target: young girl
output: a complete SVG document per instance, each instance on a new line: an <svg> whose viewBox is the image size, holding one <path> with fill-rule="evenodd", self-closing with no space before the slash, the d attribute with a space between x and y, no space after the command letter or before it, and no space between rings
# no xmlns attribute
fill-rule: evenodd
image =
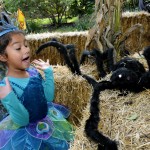
<svg viewBox="0 0 150 150"><path fill-rule="evenodd" d="M69 149L69 144L73 139L74 129L66 119L69 115L69 111L63 106L51 102L54 98L54 80L52 67L49 64L48 59L45 63L42 59L32 61L36 67L30 67L30 50L26 40L24 34L9 22L7 16L2 15L5 17L1 17L0 34L0 61L6 64L7 70L6 77L1 81L0 86L0 98L1 102L8 112L9 115L3 119L0 123L0 149L5 150L65 150ZM45 77L44 80L38 72L38 68L44 72Z"/></svg>

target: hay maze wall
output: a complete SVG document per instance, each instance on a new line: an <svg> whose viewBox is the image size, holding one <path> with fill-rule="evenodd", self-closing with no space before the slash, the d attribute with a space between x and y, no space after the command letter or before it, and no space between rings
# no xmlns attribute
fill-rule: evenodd
<svg viewBox="0 0 150 150"><path fill-rule="evenodd" d="M150 44L150 13L144 12L126 12L122 14L122 33L123 33L132 26L138 23L142 25L143 27L143 33L141 34L139 30L132 31L134 32L129 37L126 42L126 46L128 49L128 50L132 52L132 54L139 51L146 46L149 46ZM141 40L140 38L141 35Z"/></svg>
<svg viewBox="0 0 150 150"><path fill-rule="evenodd" d="M78 58L79 59L83 50L85 49L85 45L87 34L88 36L88 31L84 31L82 32L78 32L58 33L49 33L35 34L31 34L27 35L27 39L28 39L32 54L32 59L38 58L47 59L49 58L51 64L62 64L65 62L64 61L55 48L51 47L49 47L42 51L38 56L36 55L35 54L35 50L42 44L46 42L52 40L50 39L54 38L58 39L61 42L65 44L75 44L76 48L76 54ZM150 14L149 14L145 12L127 12L122 14L122 32L124 32L128 29L133 25L139 23L143 26L144 30L145 31L141 34L138 30L135 30L131 36L130 35L126 42L126 46L131 53L137 52L140 51L146 46L150 45L150 24L149 26L150 20ZM91 48L95 47L93 46L95 45L91 45ZM141 36L141 43L140 40L140 34Z"/></svg>
<svg viewBox="0 0 150 150"><path fill-rule="evenodd" d="M71 43L76 45L78 60L80 57L81 53L84 49L87 35L88 31L82 32L58 33L54 33L32 34L27 36L31 50L32 56L32 60L40 58L45 60L50 58L50 63L53 65L55 81L56 88L55 97L55 102L68 106L71 110L71 114L69 120L74 124L79 126L76 131L75 141L72 145L71 150L97 150L97 145L95 144L86 137L84 133L84 128L85 122L89 115L89 102L91 94L91 88L85 80L81 77L72 75L70 71L67 67L63 65L64 61L55 48L49 47L36 57L35 50L43 43L47 42L53 38L57 38L61 42L65 44ZM150 150L150 107L149 103L150 99L150 91L148 90L138 94L131 93L126 97L118 97L117 91L107 91L102 92L101 97L101 106L100 104L101 112L101 121L99 127L102 132L113 139L119 140L119 150ZM138 38L140 33L136 31L130 37L126 42L126 45L129 49L133 53L141 50L140 47L144 47L150 45L150 25L149 27L150 19L150 15L142 12L143 13L127 13L123 14L122 23L122 28L123 32L128 28L137 23L141 23L144 28L144 32L141 39L141 46ZM89 75L93 75L96 79L97 76L95 66L90 66L86 65L81 68L83 72ZM6 110L1 110L2 112Z"/></svg>
<svg viewBox="0 0 150 150"><path fill-rule="evenodd" d="M80 76L76 76L71 73L69 69L65 66L61 66L59 65L55 66L53 65L54 74L55 86L55 102L66 106L71 110L71 112L69 120L76 126L78 126L83 116L83 110L89 102L90 92L91 94L91 88L84 78L83 78Z"/></svg>
<svg viewBox="0 0 150 150"><path fill-rule="evenodd" d="M48 33L27 35L28 40L31 48L32 54L32 59L36 59L40 58L45 60L48 59L53 66L56 86L55 101L56 102L63 104L67 106L71 109L71 115L69 119L74 124L79 126L76 131L76 135L75 140L70 150L92 150L97 149L97 145L90 141L84 134L84 129L85 121L89 114L89 103L91 91L91 87L87 83L82 77L73 76L66 66L64 66L64 60L60 55L55 48L49 47L44 50L39 55L35 55L35 50L42 44L52 39L53 38L57 38L61 42L65 44L75 44L77 52L76 53L79 60L81 53L85 47L86 38L89 31L85 31L83 32L57 33ZM149 105L147 105L149 101L149 91L138 95L132 94L127 97L118 97L115 91L113 92L106 91L102 93L102 101L101 110L102 120L99 127L101 131L113 139L119 140L119 150L148 150L150 146L150 122L149 118L150 110ZM132 53L139 51L146 46L150 45L150 28L149 24L150 20L150 15L146 13L128 13L123 14L122 23L122 30L124 31L128 28L137 23L141 23L144 28L144 32L141 36L141 46L138 38L140 33L136 31L132 34L126 42L126 45ZM96 72L89 66L90 69L85 69L83 65L82 71L91 75ZM127 102L130 102L131 99L132 103L128 105L124 104Z"/></svg>
<svg viewBox="0 0 150 150"><path fill-rule="evenodd" d="M35 50L42 44L46 42L52 40L50 39L55 38L60 42L64 44L74 44L76 47L76 54L79 59L82 50L84 50L86 38L88 33L89 32L85 31L83 32L76 32L58 33L51 33L33 34L27 35L27 38L29 42L29 44L31 51L32 55L32 59L39 58L45 59L43 60L49 59L51 64L53 65L60 64L64 64L64 61L60 55L55 48L51 47L49 47L42 51L38 56L36 55L35 54Z"/></svg>

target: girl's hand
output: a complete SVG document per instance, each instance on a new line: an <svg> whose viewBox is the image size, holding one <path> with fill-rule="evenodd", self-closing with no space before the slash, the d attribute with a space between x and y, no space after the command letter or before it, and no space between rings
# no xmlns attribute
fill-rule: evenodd
<svg viewBox="0 0 150 150"><path fill-rule="evenodd" d="M0 86L0 99L2 99L8 95L12 90L12 89L9 82L8 78L6 76L5 81L6 85L2 86Z"/></svg>
<svg viewBox="0 0 150 150"><path fill-rule="evenodd" d="M38 59L40 60L35 60L32 62L36 68L43 71L48 68L50 67L49 60L48 58L46 62L42 61L44 60Z"/></svg>

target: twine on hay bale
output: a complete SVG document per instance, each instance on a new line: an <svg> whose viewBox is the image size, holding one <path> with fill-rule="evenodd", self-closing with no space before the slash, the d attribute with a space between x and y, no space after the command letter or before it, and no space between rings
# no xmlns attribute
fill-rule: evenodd
<svg viewBox="0 0 150 150"><path fill-rule="evenodd" d="M130 93L126 96L118 96L119 92L115 90L114 91L110 90L106 90L106 91L101 92L100 97L101 102L100 105L100 116L101 120L99 126L99 130L111 138L117 140L119 143L119 150L149 150L150 144L150 109L149 100L150 90L146 90L142 92L137 94L133 93ZM89 104L88 104L83 113L83 119L81 122L81 126L76 130L74 143L72 145L71 150L97 150L97 145L91 141L87 138L84 132L85 121L88 119L89 115Z"/></svg>

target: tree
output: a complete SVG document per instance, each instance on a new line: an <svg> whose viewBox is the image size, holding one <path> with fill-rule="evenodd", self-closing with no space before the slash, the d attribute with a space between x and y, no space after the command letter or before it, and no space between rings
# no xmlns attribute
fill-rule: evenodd
<svg viewBox="0 0 150 150"><path fill-rule="evenodd" d="M15 3L14 4L14 0L4 0L5 4L5 6L8 10L12 12L16 12L19 7L25 14L26 18L47 18L51 19L53 25L58 25L59 27L62 22L64 16L65 18L69 7L71 4L73 0L28 0L24 1L24 0L15 1Z"/></svg>
<svg viewBox="0 0 150 150"><path fill-rule="evenodd" d="M127 0L129 1L124 1L123 10L124 11L133 11L138 10L138 6L139 0Z"/></svg>
<svg viewBox="0 0 150 150"><path fill-rule="evenodd" d="M92 0L74 0L71 5L69 11L70 9L71 14L74 16L79 16L80 19L83 15L87 14L89 14L93 13L94 9L94 4L96 3Z"/></svg>

